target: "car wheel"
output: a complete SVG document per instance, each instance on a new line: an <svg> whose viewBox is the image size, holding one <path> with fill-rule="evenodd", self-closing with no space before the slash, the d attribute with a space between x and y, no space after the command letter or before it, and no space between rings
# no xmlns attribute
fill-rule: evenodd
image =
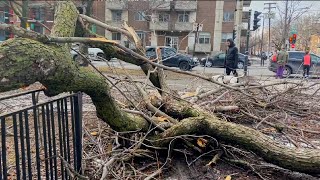
<svg viewBox="0 0 320 180"><path fill-rule="evenodd" d="M209 60L205 62L205 66L208 67L213 67L213 65L212 61Z"/></svg>
<svg viewBox="0 0 320 180"><path fill-rule="evenodd" d="M284 77L288 77L292 74L292 70L289 66L285 66L284 68L283 75Z"/></svg>
<svg viewBox="0 0 320 180"><path fill-rule="evenodd" d="M244 63L240 61L240 63L239 61L237 65L238 69L243 69L244 67Z"/></svg>
<svg viewBox="0 0 320 180"><path fill-rule="evenodd" d="M104 54L103 53L99 53L97 54L98 60L104 61L106 58Z"/></svg>
<svg viewBox="0 0 320 180"><path fill-rule="evenodd" d="M182 62L179 64L179 68L184 71L186 71L190 69L190 64L189 66L188 62L184 62L186 61Z"/></svg>

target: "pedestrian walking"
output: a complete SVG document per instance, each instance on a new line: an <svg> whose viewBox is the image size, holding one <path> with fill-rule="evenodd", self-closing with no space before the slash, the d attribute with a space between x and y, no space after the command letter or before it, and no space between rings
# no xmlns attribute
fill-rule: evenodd
<svg viewBox="0 0 320 180"><path fill-rule="evenodd" d="M303 58L303 76L304 78L308 78L309 77L309 73L311 64L311 57L309 51L309 49L307 49Z"/></svg>
<svg viewBox="0 0 320 180"><path fill-rule="evenodd" d="M266 61L268 58L266 53L264 51L261 55L261 66L264 66L265 59Z"/></svg>
<svg viewBox="0 0 320 180"><path fill-rule="evenodd" d="M277 59L278 68L277 71L276 78L280 78L281 79L283 78L283 74L285 66L288 61L288 53L286 51L284 45L279 53L278 52Z"/></svg>
<svg viewBox="0 0 320 180"><path fill-rule="evenodd" d="M235 77L239 76L238 75L237 71L236 71L238 63L238 49L235 45L235 44L232 39L228 39L226 43L228 47L226 54L225 63L224 62L225 66L226 73L228 76L232 72Z"/></svg>

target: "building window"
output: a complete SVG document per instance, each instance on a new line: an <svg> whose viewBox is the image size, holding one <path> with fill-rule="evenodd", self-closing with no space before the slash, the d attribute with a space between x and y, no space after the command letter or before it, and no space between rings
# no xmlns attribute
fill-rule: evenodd
<svg viewBox="0 0 320 180"><path fill-rule="evenodd" d="M224 12L223 17L223 21L226 22L230 22L234 21L234 12Z"/></svg>
<svg viewBox="0 0 320 180"><path fill-rule="evenodd" d="M0 11L0 22L3 23L5 22L5 15L3 11Z"/></svg>
<svg viewBox="0 0 320 180"><path fill-rule="evenodd" d="M183 12L185 13L178 14L178 21L181 22L189 22L189 13L187 12Z"/></svg>
<svg viewBox="0 0 320 180"><path fill-rule="evenodd" d="M170 20L170 15L167 13L160 13L158 19L159 17L159 22L169 22Z"/></svg>
<svg viewBox="0 0 320 180"><path fill-rule="evenodd" d="M113 32L112 35L112 40L116 40L120 41L121 39L121 33Z"/></svg>
<svg viewBox="0 0 320 180"><path fill-rule="evenodd" d="M44 20L45 16L45 9L40 7L34 7L36 8L32 8L30 9L32 18L36 20Z"/></svg>
<svg viewBox="0 0 320 180"><path fill-rule="evenodd" d="M143 45L145 44L145 32L141 31L138 31L136 32L138 36L141 40Z"/></svg>
<svg viewBox="0 0 320 180"><path fill-rule="evenodd" d="M178 37L167 36L166 38L165 36L165 46L169 46L175 48L177 51L178 47L178 43L179 41Z"/></svg>
<svg viewBox="0 0 320 180"><path fill-rule="evenodd" d="M139 11L135 13L134 20L137 21L145 21L145 12L141 11Z"/></svg>
<svg viewBox="0 0 320 180"><path fill-rule="evenodd" d="M228 39L232 39L233 37L233 33L222 33L222 36L221 43L225 43L227 40Z"/></svg>
<svg viewBox="0 0 320 180"><path fill-rule="evenodd" d="M200 32L199 35L198 40L198 44L210 44L210 41L211 37L210 33Z"/></svg>
<svg viewBox="0 0 320 180"><path fill-rule="evenodd" d="M112 21L118 22L122 20L122 11L116 10L114 11L112 11Z"/></svg>

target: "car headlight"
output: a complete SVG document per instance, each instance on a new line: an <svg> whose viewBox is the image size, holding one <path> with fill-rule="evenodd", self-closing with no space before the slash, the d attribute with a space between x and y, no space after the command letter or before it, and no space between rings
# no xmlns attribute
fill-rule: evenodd
<svg viewBox="0 0 320 180"><path fill-rule="evenodd" d="M193 57L193 61L198 62L199 60L199 58L195 57Z"/></svg>

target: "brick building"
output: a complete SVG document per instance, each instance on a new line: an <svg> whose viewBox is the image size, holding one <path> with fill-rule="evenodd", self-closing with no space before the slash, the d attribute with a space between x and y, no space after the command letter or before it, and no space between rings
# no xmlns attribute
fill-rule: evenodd
<svg viewBox="0 0 320 180"><path fill-rule="evenodd" d="M45 34L50 34L50 29L52 28L54 19L54 11L55 1L29 1L29 10L27 28L34 31ZM0 2L0 23L14 24L20 26L21 22L19 18L15 15L13 10L4 2ZM94 17L104 22L105 14L105 1L94 1L92 8L92 12ZM10 33L0 30L0 42L10 38L14 38L14 34ZM92 30L97 33L104 36L105 30L98 27L92 26ZM85 9L86 5L87 5L85 1L83 4L80 0L76 2L77 7Z"/></svg>
<svg viewBox="0 0 320 180"><path fill-rule="evenodd" d="M167 1L151 0L147 1L143 0L130 1L110 0L105 2L105 20L108 24L119 27L125 22L134 28L145 45L160 46L171 46L180 51L184 51L193 52L195 48L195 53L208 53L220 51L226 49L225 43L228 38L232 38L232 34L235 24L235 10L237 6L237 1L233 0L217 1L207 1L203 0L199 1L194 0L192 1L166 0ZM134 46L129 43L125 36L120 34L106 31L106 37L110 39L116 40L129 47ZM202 31L195 33L193 30L194 23L199 23L203 24ZM251 1L243 1L242 7L249 7Z"/></svg>

